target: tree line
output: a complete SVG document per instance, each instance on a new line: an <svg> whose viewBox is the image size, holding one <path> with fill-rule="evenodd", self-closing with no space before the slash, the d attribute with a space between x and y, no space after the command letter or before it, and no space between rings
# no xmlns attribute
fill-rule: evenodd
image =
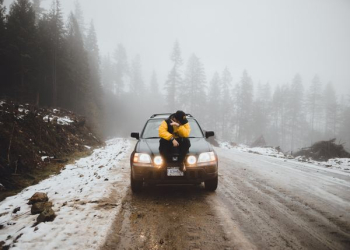
<svg viewBox="0 0 350 250"><path fill-rule="evenodd" d="M42 106L62 107L86 116L97 129L106 137L118 135L127 137L132 130L141 130L146 118L154 113L171 112L181 109L194 115L200 122L204 129L214 130L218 139L232 142L250 144L262 135L269 145L279 146L286 151L293 151L301 147L308 146L319 140L337 138L340 143L346 143L350 148L350 96L338 96L331 83L323 84L317 75L308 83L298 74L288 83L280 84L273 88L267 83L254 83L246 70L239 79L233 79L230 69L226 68L213 74L208 80L204 65L198 56L192 54L184 64L179 42L175 42L173 49L168 53L171 64L166 81L159 84L155 70L150 79L144 79L140 54L129 60L126 48L122 44L118 44L114 52L101 58L94 24L86 25L83 14L78 2L66 21L64 20L59 0L53 0L50 10L46 11L40 7L41 0L16 0L10 7L8 13L0 0L0 97L10 97L21 102L30 102Z"/></svg>
<svg viewBox="0 0 350 250"><path fill-rule="evenodd" d="M40 6L41 0L36 0L32 2L28 0L16 0L10 6L8 14L2 0L0 0L0 97L9 97L21 102L29 102L40 106L59 107L71 110L88 117L92 124L98 127L102 112L102 91L100 79L99 56L96 33L92 22L87 32L82 24L81 10L78 3L74 12L69 15L68 20L64 20L59 0L53 0L50 10L46 11Z"/></svg>
<svg viewBox="0 0 350 250"><path fill-rule="evenodd" d="M200 59L194 54L189 57L186 66L183 62L179 43L175 42L170 58L172 66L169 70L168 76L163 88L159 87L155 71L148 84L144 82L141 73L141 65L139 55L129 64L126 51L123 45L119 45L112 56L108 55L102 59L102 80L104 87L124 105L123 110L128 112L123 117L129 117L131 122L119 121L114 128L121 129L125 123L125 134L131 130L130 125L136 123L140 129L148 115L159 112L173 112L180 109L192 114L197 118L205 129L215 130L218 140L230 141L238 143L251 144L262 135L270 146L279 146L285 151L293 151L310 145L317 141L337 138L339 143L345 143L350 148L350 96L338 96L331 82L322 85L320 78L316 75L310 83L304 82L301 76L297 73L291 81L272 88L269 83L254 83L246 70L242 73L241 79L234 80L230 71L227 67L220 72L215 72L208 82L204 66Z"/></svg>

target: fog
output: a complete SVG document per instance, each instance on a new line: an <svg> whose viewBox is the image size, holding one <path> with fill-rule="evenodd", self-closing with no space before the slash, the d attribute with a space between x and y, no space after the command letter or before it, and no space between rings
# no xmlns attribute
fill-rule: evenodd
<svg viewBox="0 0 350 250"><path fill-rule="evenodd" d="M114 86L109 92L118 96L116 116L126 116L126 108L143 119L132 118L123 132L109 128L111 134L126 133L127 129L139 129L146 118L153 113L166 111L173 112L182 108L195 114L207 126L214 126L218 133L218 138L241 142L250 143L261 135L267 137L270 144L288 146L288 149L305 146L319 139L328 139L333 136L338 136L345 125L340 125L350 92L350 0L268 0L264 1L258 0L237 1L233 0L150 0L144 1L138 0L79 0L84 20L81 29L88 30L92 19L96 30L101 60L101 83L106 89L108 78L104 65L109 55L112 61L119 44L124 48L128 65L140 79L135 80L129 71L128 76L119 76L123 84L119 93ZM264 130L250 128L246 133L255 134L242 138L242 128L247 126L242 124L236 128L229 122L228 129L222 124L213 124L210 120L211 115L203 116L205 112L230 112L230 107L235 106L235 93L241 93L244 80L251 84L252 106L254 101L265 101L271 103L277 87L290 86L292 92L294 84L301 83L303 87L301 105L305 106L314 86L319 87L319 99L325 99L326 86L331 83L335 91L336 103L342 107L337 109L337 125L327 125L327 115L323 114L318 122L314 122L314 114L310 115L306 108L299 114L305 118L300 120L298 129L300 138L308 134L308 139L297 143L288 137L277 139L271 132L272 128ZM222 83L227 68L229 101L224 107L224 101L217 107L218 111L207 109L203 110L197 109L191 104L182 105L181 96L182 86L175 97L178 105L170 106L165 84L174 65L170 58L176 42L178 42L182 63L178 70L185 82L190 62L196 64L203 73L199 81L207 102L201 106L211 107L210 98L211 85L215 85L215 72L218 72L217 86L223 91ZM128 106L133 94L133 81L148 85L153 82L158 82L161 97L154 96L150 99L137 98L143 108L137 112L137 106ZM76 14L77 1L67 0L60 0L65 21L71 11ZM222 123L241 119L230 114L228 118L220 118ZM51 4L50 0L43 0L41 6L49 11ZM289 124L287 129L294 136L294 125ZM271 124L273 117L279 123L276 113L268 119ZM223 130L231 129L236 132L225 134ZM5 0L5 5L9 6L12 1ZM287 113L298 112L291 109ZM293 102L300 102L297 97ZM114 116L109 109L109 116ZM121 91L126 94L120 96ZM274 109L269 106L267 110Z"/></svg>
<svg viewBox="0 0 350 250"><path fill-rule="evenodd" d="M264 1L256 0L241 1L235 0L221 0L217 1L207 0L145 0L80 0L86 24L93 20L97 31L99 46L102 54L112 53L120 42L125 46L130 58L140 53L145 78L149 79L153 70L157 71L160 83L165 82L171 64L169 58L174 41L178 39L185 61L193 52L202 60L208 76L227 67L232 71L233 79L238 81L244 69L248 70L254 82L268 82L274 85L290 81L296 73L300 74L305 83L309 83L315 74L319 75L323 82L331 81L341 92L350 93L350 1L346 0L268 0ZM74 10L75 0L61 0L62 8L66 14ZM44 8L50 8L51 0L45 0L42 4ZM7 4L13 1L5 0Z"/></svg>

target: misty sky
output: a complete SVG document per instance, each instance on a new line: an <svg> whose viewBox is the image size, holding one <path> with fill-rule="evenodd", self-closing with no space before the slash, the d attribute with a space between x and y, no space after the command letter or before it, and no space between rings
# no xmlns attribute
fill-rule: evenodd
<svg viewBox="0 0 350 250"><path fill-rule="evenodd" d="M245 68L255 83L269 82L273 85L290 82L296 73L300 73L304 84L309 84L316 72L324 84L331 80L338 89L338 94L350 92L350 0L209 0L80 0L87 24L93 19L97 30L101 54L112 53L118 43L122 43L127 49L129 60L139 53L141 57L145 79L148 84L153 68L157 71L159 83L164 83L171 66L169 57L175 40L179 41L185 65L190 55L194 53L200 58L206 68L208 82L215 71L221 72L227 65L233 76L234 82L238 82ZM68 14L74 7L74 0L61 0L64 11ZM43 7L51 6L51 0L44 0ZM5 0L8 5L12 0Z"/></svg>

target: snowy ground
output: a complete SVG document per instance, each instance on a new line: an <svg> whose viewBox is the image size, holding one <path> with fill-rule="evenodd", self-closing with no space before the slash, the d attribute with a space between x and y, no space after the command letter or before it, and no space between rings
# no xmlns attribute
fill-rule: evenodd
<svg viewBox="0 0 350 250"><path fill-rule="evenodd" d="M130 142L125 139L114 139L106 142L106 147L94 150L91 156L78 160L74 165L67 165L61 173L26 189L17 195L9 198L0 203L0 226L0 242L4 241L14 249L97 249L104 241L111 224L120 207L120 200L111 199L110 197L124 197L129 183L126 177L129 170L124 168L128 157L127 153L130 147ZM36 192L46 192L53 205L53 209L57 215L53 222L41 223L36 227L32 227L38 215L30 215L30 205L27 205L28 199ZM13 209L20 207L20 211L15 214Z"/></svg>
<svg viewBox="0 0 350 250"><path fill-rule="evenodd" d="M336 169L344 171L350 172L350 158L338 158L330 159L326 162L320 162L305 158L306 157L298 157L294 158L293 156L287 155L281 152L274 148L270 147L255 147L251 148L245 145L241 144L236 146L232 146L229 142L220 142L219 144L220 148L234 150L241 152L245 152L252 153L259 155L267 156L271 157L287 159L306 163L324 167L332 169Z"/></svg>

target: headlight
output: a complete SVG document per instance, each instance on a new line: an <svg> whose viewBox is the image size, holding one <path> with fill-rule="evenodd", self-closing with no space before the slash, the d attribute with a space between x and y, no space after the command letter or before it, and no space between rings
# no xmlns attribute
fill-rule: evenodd
<svg viewBox="0 0 350 250"><path fill-rule="evenodd" d="M216 161L216 158L214 152L205 152L207 153L202 153L200 154L198 159L198 163L207 162Z"/></svg>
<svg viewBox="0 0 350 250"><path fill-rule="evenodd" d="M160 166L163 164L163 160L161 156L158 156L154 157L153 161L155 165Z"/></svg>
<svg viewBox="0 0 350 250"><path fill-rule="evenodd" d="M145 153L135 153L134 156L134 162L141 163L151 163L151 159L150 155L149 155Z"/></svg>
<svg viewBox="0 0 350 250"><path fill-rule="evenodd" d="M196 157L194 156L189 156L187 159L187 163L191 165L192 165L196 163Z"/></svg>

